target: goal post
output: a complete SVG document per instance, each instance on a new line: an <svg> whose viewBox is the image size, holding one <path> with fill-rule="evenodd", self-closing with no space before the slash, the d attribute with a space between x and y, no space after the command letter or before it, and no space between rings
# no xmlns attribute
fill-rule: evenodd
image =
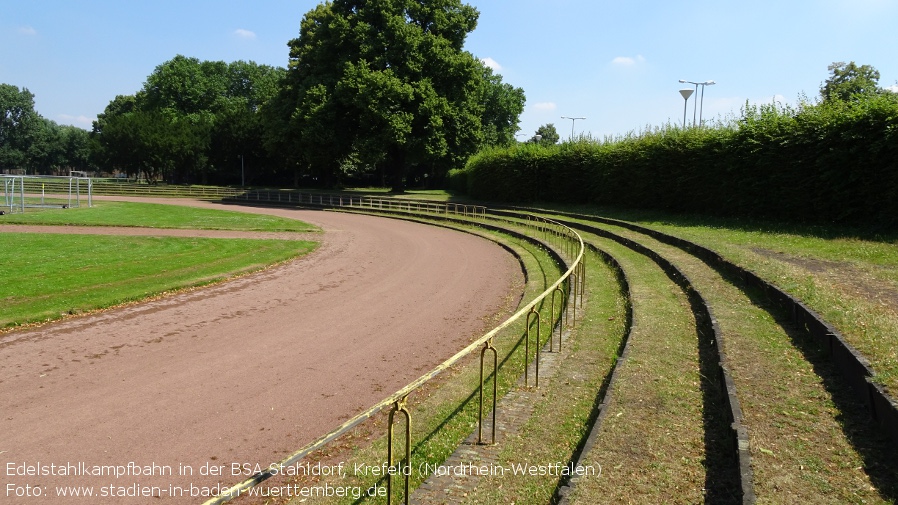
<svg viewBox="0 0 898 505"><path fill-rule="evenodd" d="M92 208L92 179L84 175L74 174L67 176L18 175L0 175L3 193L0 197L0 203L5 211L12 213L24 212L28 208L65 208L80 207L83 203Z"/></svg>

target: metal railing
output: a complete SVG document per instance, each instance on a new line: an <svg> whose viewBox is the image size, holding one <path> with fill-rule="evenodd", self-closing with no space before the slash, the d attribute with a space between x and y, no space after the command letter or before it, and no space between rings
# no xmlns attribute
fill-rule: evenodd
<svg viewBox="0 0 898 505"><path fill-rule="evenodd" d="M387 439L387 503L392 503L393 476L403 477L404 501L409 504L412 443L412 418L408 402L409 396L421 387L464 358L480 350L480 400L478 414L478 443L484 444L484 368L487 354L491 353L493 365L493 389L491 403L492 430L490 444L496 444L496 416L498 396L498 352L493 344L499 334L520 320L526 318L525 348L525 385L529 386L530 341L535 339L535 387L539 387L540 325L543 318L538 307L551 297L550 320L559 326L559 351L561 344L561 326L570 322L576 327L576 306L582 303L585 286L585 246L581 237L575 230L550 219L531 215L526 222L519 223L530 229L531 233L540 235L571 260L569 268L548 288L499 325L420 377L349 420L336 429L310 443L259 473L233 486L204 503L210 505L226 503L274 475L270 468L282 468L296 463L390 406ZM485 219L486 207L428 202L405 202L386 199L340 195L307 194L284 192L287 199L278 201L289 203L298 198L296 202L317 205L423 213L424 217L429 214L456 214ZM405 443L404 457L396 460L393 450L394 429L397 414L405 419L404 437ZM267 201L275 192L253 192L241 195L239 199ZM562 299L556 321L556 301L560 293ZM549 342L554 341L554 329L549 334ZM573 315L566 308L572 307Z"/></svg>
<svg viewBox="0 0 898 505"><path fill-rule="evenodd" d="M330 207L344 207L385 211L462 216L474 219L485 219L487 207L483 206L450 202L438 202L419 200L348 195L342 194L308 193L292 191L251 190L231 197L238 201L251 201L286 204L311 205Z"/></svg>

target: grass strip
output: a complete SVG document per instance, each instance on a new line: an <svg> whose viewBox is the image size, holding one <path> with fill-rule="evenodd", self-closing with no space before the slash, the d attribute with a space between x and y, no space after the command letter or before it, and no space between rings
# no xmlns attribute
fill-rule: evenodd
<svg viewBox="0 0 898 505"><path fill-rule="evenodd" d="M630 279L633 298L634 324L629 343L629 356L618 372L617 381L611 385L612 399L594 447L585 457L602 468L601 478L581 480L571 498L572 503L695 503L705 499L706 464L703 419L703 402L695 322L685 295L651 260L609 240L591 237L590 241L618 259Z"/></svg>
<svg viewBox="0 0 898 505"><path fill-rule="evenodd" d="M785 321L786 315L769 306L759 293L742 292L736 279L725 279L700 260L681 250L635 232L616 227L605 227L661 253L685 271L712 305L725 338L726 350L750 435L756 492L759 502L784 503L806 502L825 503L891 503L898 497L898 478L892 445L871 422L862 404L856 401L838 372L830 363L825 350L801 331L775 319L778 314Z"/></svg>
<svg viewBox="0 0 898 505"><path fill-rule="evenodd" d="M499 456L504 466L525 465L567 464L590 428L590 419L597 395L616 360L625 324L625 312L624 299L614 287L617 282L611 269L593 252L587 255L587 295L578 311L582 318L575 329L571 330L563 347L559 367L552 380L541 382L539 393L542 397L530 418L519 433L503 441ZM466 503L550 503L561 480L557 476L514 475L507 470L505 473L486 476L467 498Z"/></svg>
<svg viewBox="0 0 898 505"><path fill-rule="evenodd" d="M303 232L318 231L317 227L298 220L266 215L224 210L198 208L163 204L105 201L98 201L91 207L84 207L65 209L50 209L30 210L23 214L12 214L0 216L0 224L65 225L145 227L156 228L227 230L232 231Z"/></svg>
<svg viewBox="0 0 898 505"><path fill-rule="evenodd" d="M305 254L314 249L315 243L302 241L158 237L140 237L3 233L0 251L0 277L3 281L3 291L0 295L0 328L35 322L51 321L67 315L103 308L147 298L169 291L206 284Z"/></svg>

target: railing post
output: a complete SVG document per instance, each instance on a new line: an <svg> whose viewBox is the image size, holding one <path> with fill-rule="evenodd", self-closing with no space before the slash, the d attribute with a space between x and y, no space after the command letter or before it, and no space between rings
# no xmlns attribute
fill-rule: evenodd
<svg viewBox="0 0 898 505"><path fill-rule="evenodd" d="M529 386L529 347L531 331L531 316L535 316L536 324L536 352L535 356L536 364L536 377L535 384L537 388L539 385L539 359L540 355L539 350L539 340L541 329L541 320L539 312L532 306L527 316L526 327L525 354L525 386Z"/></svg>
<svg viewBox="0 0 898 505"><path fill-rule="evenodd" d="M579 264L581 284L580 289L580 296L581 308L583 303L583 298L586 288L586 274L585 255Z"/></svg>
<svg viewBox="0 0 898 505"><path fill-rule="evenodd" d="M491 338L485 344L481 352L480 369L480 395L479 418L478 444L483 444L483 400L484 378L484 365L485 355L487 351L492 351L493 359L493 383L492 406L491 440L490 444L496 444L496 422L497 400L498 370L498 354Z"/></svg>
<svg viewBox="0 0 898 505"><path fill-rule="evenodd" d="M388 445L388 460L389 470L387 480L387 504L392 503L392 480L394 472L404 476L404 504L409 505L409 491L411 468L411 417L407 407L407 396L405 396L395 402L389 416ZM405 442L405 468L400 467L400 471L392 470L396 468L393 450L394 421L396 412L402 413L406 419Z"/></svg>
<svg viewBox="0 0 898 505"><path fill-rule="evenodd" d="M552 294L552 317L554 317L556 295L560 295L560 300L558 316L558 330L559 352L561 351L562 339L562 332L564 324L563 318L562 316L566 314L565 293L561 286L555 288ZM554 352L554 340L552 336L555 329L550 334L550 352Z"/></svg>

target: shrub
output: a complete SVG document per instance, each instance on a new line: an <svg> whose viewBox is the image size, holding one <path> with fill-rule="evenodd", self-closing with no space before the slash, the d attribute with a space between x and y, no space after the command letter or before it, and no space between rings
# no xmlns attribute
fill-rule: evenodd
<svg viewBox="0 0 898 505"><path fill-rule="evenodd" d="M670 125L606 141L587 139L550 146L527 144L484 151L474 156L456 177L464 175L468 194L477 199L516 202L592 203L663 210L815 222L872 222L881 227L895 227L898 209L898 94L883 93L852 101L829 101L818 104L804 103L795 108L776 105L746 106L737 120L707 128L681 128Z"/></svg>

